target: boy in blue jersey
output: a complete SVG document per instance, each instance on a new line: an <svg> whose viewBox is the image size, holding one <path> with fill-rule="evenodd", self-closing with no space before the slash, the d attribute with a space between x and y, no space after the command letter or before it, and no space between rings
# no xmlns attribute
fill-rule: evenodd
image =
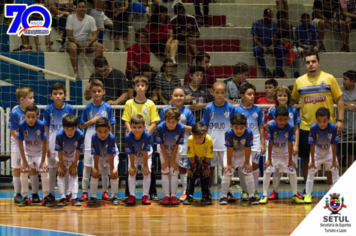
<svg viewBox="0 0 356 236"><path fill-rule="evenodd" d="M191 110L183 105L186 97L185 93L183 89L178 87L173 90L172 96L172 104L165 107L161 110L160 115L160 120L158 124L164 121L164 115L167 109L174 107L179 109L181 114L179 122L184 125L185 129L184 141L182 145L179 145L178 151L179 153L178 161L179 171L183 189L183 194L181 195L179 200L183 202L187 196L186 192L187 186L187 172L188 166L187 151L187 147L188 139L191 133L192 127L195 123L195 119L193 114Z"/></svg>
<svg viewBox="0 0 356 236"><path fill-rule="evenodd" d="M101 117L107 118L110 122L110 126L116 123L114 112L111 106L107 103L103 101L103 96L105 92L103 84L100 80L95 79L90 82L89 90L91 94L89 95L93 98L93 102L85 106L82 114L80 128L83 129L88 128L85 135L84 154L84 163L82 185L83 193L78 200L83 201L88 200L88 190L90 174L92 169L93 162L93 158L91 148L92 136L95 132L95 124L97 120ZM102 185L103 187L102 200L108 200L111 198L107 191L108 181L109 169L110 168L106 167L102 169ZM112 131L112 126L109 130Z"/></svg>
<svg viewBox="0 0 356 236"><path fill-rule="evenodd" d="M141 166L141 171L143 175L143 188L142 205L150 205L151 203L148 197L150 187L151 179L151 174L150 176L152 161L152 154L153 150L151 144L151 134L146 130L145 123L145 118L141 115L134 115L131 119L130 123L130 127L131 131L125 136L125 152L129 157L129 166L128 173L129 171L128 182L130 195L126 203L128 205L134 205L136 200L135 196L136 182L136 176L139 166Z"/></svg>
<svg viewBox="0 0 356 236"><path fill-rule="evenodd" d="M18 153L19 147L17 137L18 134L19 124L22 120L26 107L34 103L33 92L32 88L25 87L21 87L16 90L16 97L19 103L19 106L16 106L10 113L8 128L11 134L11 168L13 168L13 173L14 195L14 203L19 203L23 200L21 193L21 178L28 180L28 173L21 173L21 156L19 152Z"/></svg>
<svg viewBox="0 0 356 236"><path fill-rule="evenodd" d="M239 172L244 172L247 190L249 194L250 203L254 205L258 205L258 201L254 195L254 181L252 171L252 167L250 163L251 147L253 144L253 135L251 130L247 126L247 121L246 117L242 114L235 114L232 118L231 127L225 134L225 144L227 151L224 156L224 174L221 187L222 197L220 200L220 205L226 205L228 202L228 191L231 180L234 173L235 169L239 168Z"/></svg>
<svg viewBox="0 0 356 236"><path fill-rule="evenodd" d="M28 173L30 175L32 190L32 203L41 203L38 193L38 187L39 183L37 171L41 171L41 177L43 196L47 196L49 189L49 184L48 167L46 161L47 139L43 122L39 120L38 109L36 105L30 105L26 107L23 117L25 120L20 122L17 138L19 141L19 150L21 155L22 161L21 169L23 173ZM28 181L27 174L25 174L26 178L21 178L22 191L24 195L23 200L19 204L19 206L28 206L31 201L29 198ZM43 198L42 202L44 206L46 199ZM48 204L45 206L53 206L53 204ZM23 141L25 141L25 148L23 142Z"/></svg>
<svg viewBox="0 0 356 236"><path fill-rule="evenodd" d="M259 161L260 155L262 155L266 152L265 141L264 120L262 112L259 107L254 105L254 96L256 89L254 85L250 84L243 84L240 89L240 95L242 99L242 103L235 108L235 114L243 114L247 119L247 127L252 131L253 135L253 145L251 149L251 153L250 162L252 162L252 166L254 179L254 188L255 190L254 195L258 201L260 198L258 191L259 166ZM242 195L241 199L245 201L249 200L249 194L247 191L246 181L244 179L244 174L239 170L239 177L241 181Z"/></svg>
<svg viewBox="0 0 356 236"><path fill-rule="evenodd" d="M211 188L213 175L215 167L219 164L223 169L223 158L226 151L226 147L224 145L224 138L225 132L230 128L231 119L234 114L235 107L231 104L225 101L226 93L226 84L222 82L215 82L213 86L213 95L215 100L207 105L204 110L203 114L202 123L208 127L208 133L213 140L214 158L211 160L209 188ZM229 194L229 198L235 200L230 190Z"/></svg>
<svg viewBox="0 0 356 236"><path fill-rule="evenodd" d="M111 128L110 122L107 118L101 117L96 121L95 126L95 131L97 132L92 135L92 140L91 145L92 149L91 153L94 157L94 163L92 173L91 184L90 182L91 197L88 203L90 205L95 205L97 199L96 196L97 196L98 180L101 173L101 179L108 176L103 176L104 174L108 175L108 173L103 171L104 168L110 168L110 175L112 195L111 201L114 206L120 204L117 198L118 186L118 174L117 170L119 162L118 155L118 150L115 141L115 136L110 132Z"/></svg>
<svg viewBox="0 0 356 236"><path fill-rule="evenodd" d="M43 121L45 125L46 134L48 135L47 142L47 160L49 171L49 185L50 191L48 196L46 197L49 202L54 203L55 201L55 194L56 178L57 168L58 168L55 148L56 138L57 133L62 127L62 121L63 117L69 114L76 115L76 112L72 105L64 103L64 99L66 96L66 89L64 85L60 83L56 83L51 86L50 92L50 96L54 103L47 106L44 110L44 114ZM68 195L68 201L70 198L69 193Z"/></svg>
<svg viewBox="0 0 356 236"><path fill-rule="evenodd" d="M164 115L164 120L157 128L157 150L160 156L161 164L162 182L162 186L164 197L161 202L162 205L178 205L179 202L176 196L177 192L178 184L178 166L177 159L178 147L183 144L184 140L185 128L183 124L179 123L181 114L177 108L169 108Z"/></svg>
<svg viewBox="0 0 356 236"><path fill-rule="evenodd" d="M325 165L325 171L331 171L332 175L332 184L335 185L339 178L339 165L338 161L336 157L337 147L338 142L339 144L339 137L337 134L337 129L336 125L330 122L330 110L324 107L320 107L316 112L316 120L317 122L312 125L310 129L309 141L311 153L310 160L309 164L308 177L306 185L306 195L304 199L304 203L312 203L312 195L314 179L315 173L320 170L321 164Z"/></svg>
<svg viewBox="0 0 356 236"><path fill-rule="evenodd" d="M304 203L303 199L297 196L297 187L296 166L294 162L292 157L293 151L293 143L295 140L294 130L294 126L288 122L289 118L289 113L287 108L283 106L278 106L275 113L274 121L268 125L268 138L269 142L268 147L268 158L265 163L265 169L263 183L263 195L259 203L262 204L267 204L268 200L268 190L270 183L270 175L278 169L280 173L284 173L289 174L289 177L292 190L292 202L299 203Z"/></svg>
<svg viewBox="0 0 356 236"><path fill-rule="evenodd" d="M60 128L56 135L55 149L58 153L57 157L58 163L58 188L60 196L60 200L57 206L65 206L66 202L65 193L67 189L71 192L72 202L73 206L82 206L77 197L78 189L78 180L77 169L79 158L83 148L84 144L84 135L82 131L78 127L78 120L76 116L71 114L67 114L62 120L63 128Z"/></svg>

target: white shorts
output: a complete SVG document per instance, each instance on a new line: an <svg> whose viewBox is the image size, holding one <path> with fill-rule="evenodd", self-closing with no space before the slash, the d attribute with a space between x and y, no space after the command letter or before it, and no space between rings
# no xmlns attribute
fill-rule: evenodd
<svg viewBox="0 0 356 236"><path fill-rule="evenodd" d="M325 22L325 28L329 30L333 30L337 32L340 32L339 23L333 24L333 25L328 22ZM322 19L319 19L315 18L312 22L313 25L317 27L315 28L318 28L318 25L321 20Z"/></svg>
<svg viewBox="0 0 356 236"><path fill-rule="evenodd" d="M47 156L47 161L49 169L50 168L57 168L58 166L57 164L59 160L58 157L58 153L50 153L50 157Z"/></svg>
<svg viewBox="0 0 356 236"><path fill-rule="evenodd" d="M110 165L108 157L106 158L99 157L99 172L102 168L109 167L110 169ZM117 169L118 169L119 162L119 158L116 154L116 156L114 156L114 168ZM95 165L91 166L94 167L94 166Z"/></svg>
<svg viewBox="0 0 356 236"><path fill-rule="evenodd" d="M224 167L224 156L226 152L227 151L215 151L213 152L214 156L211 161L211 167L214 167L218 165L218 162L219 164L223 169Z"/></svg>
<svg viewBox="0 0 356 236"><path fill-rule="evenodd" d="M98 30L103 29L104 29L104 25L108 25L112 24L112 21L105 15L103 11L98 11L94 9L93 8L90 12L90 15L95 19L96 25L98 29Z"/></svg>
<svg viewBox="0 0 356 236"><path fill-rule="evenodd" d="M300 47L298 47L298 53L300 53L305 50L304 48ZM318 51L318 49L315 45L314 49L317 51ZM308 45L303 45L306 46L310 46Z"/></svg>
<svg viewBox="0 0 356 236"><path fill-rule="evenodd" d="M287 156L283 156L273 155L272 158L272 165L274 166L268 166L266 170L264 171L267 173L271 173L275 172L276 169L278 169L280 173L295 174L296 174L296 170L292 167L289 167L288 164L289 161Z"/></svg>
<svg viewBox="0 0 356 236"><path fill-rule="evenodd" d="M188 157L187 159L186 155L180 155L178 163L178 166L182 168L188 169Z"/></svg>
<svg viewBox="0 0 356 236"><path fill-rule="evenodd" d="M338 171L336 172L340 171L336 168L331 168L332 164L332 158L325 158L323 159L315 160L315 163L316 169L312 170L309 169L310 174L311 173L315 173L314 174L319 170L321 170L321 166L323 163L325 167L325 171L332 171L330 172ZM311 157L310 160L311 162Z"/></svg>
<svg viewBox="0 0 356 236"><path fill-rule="evenodd" d="M84 153L84 158L83 165L86 167L92 167L93 163L94 163L93 160L93 155L91 155L91 150L85 150Z"/></svg>
<svg viewBox="0 0 356 236"><path fill-rule="evenodd" d="M162 153L160 148L157 148L157 150L159 154L161 163L165 162L164 161L164 157ZM170 168L168 166L164 169L161 169L161 173L170 173ZM168 158L169 164L171 161L172 157L170 156L168 156ZM177 160L176 161L178 164Z"/></svg>
<svg viewBox="0 0 356 236"><path fill-rule="evenodd" d="M250 163L251 165L254 164L252 163L259 164L260 155L260 151L251 151L250 159Z"/></svg>
<svg viewBox="0 0 356 236"><path fill-rule="evenodd" d="M226 174L231 175L234 173L235 169L240 168L244 165L245 160L245 156L241 157L234 156L233 155L232 160L233 169L229 170L231 171ZM225 152L224 155L223 161L224 167L227 165L227 152Z"/></svg>
<svg viewBox="0 0 356 236"><path fill-rule="evenodd" d="M19 151L15 152L11 152L11 168L18 169L22 168L21 167L22 160L21 155Z"/></svg>
<svg viewBox="0 0 356 236"><path fill-rule="evenodd" d="M139 157L135 155L135 167L137 170L139 166L143 167L144 165L143 157L141 156ZM150 151L147 152L148 162L148 167L151 172L152 161L152 157L153 149L154 148L150 147ZM129 168L130 166L130 158L128 158L129 160Z"/></svg>
<svg viewBox="0 0 356 236"><path fill-rule="evenodd" d="M35 155L26 155L27 161L29 165L30 169L35 169L37 171L43 171L42 168L39 167L41 163L42 156L40 154L39 156ZM45 158L45 162L47 163L47 161ZM30 170L26 170L24 171L28 171Z"/></svg>

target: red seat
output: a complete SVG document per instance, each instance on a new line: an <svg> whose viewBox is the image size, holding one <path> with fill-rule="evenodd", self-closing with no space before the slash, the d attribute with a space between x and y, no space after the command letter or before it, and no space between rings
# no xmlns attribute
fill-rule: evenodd
<svg viewBox="0 0 356 236"><path fill-rule="evenodd" d="M225 27L226 25L226 16L224 15L209 15L209 26L216 27Z"/></svg>
<svg viewBox="0 0 356 236"><path fill-rule="evenodd" d="M199 39L195 41L197 42L196 43L199 51L212 52L236 52L240 51L240 40L236 39Z"/></svg>

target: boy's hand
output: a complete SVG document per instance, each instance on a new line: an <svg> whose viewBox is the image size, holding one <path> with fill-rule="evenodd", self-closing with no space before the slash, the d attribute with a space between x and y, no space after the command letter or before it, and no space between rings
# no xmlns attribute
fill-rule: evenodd
<svg viewBox="0 0 356 236"><path fill-rule="evenodd" d="M229 171L232 171L230 170L234 168L232 164L227 164L224 168L223 170L225 174L226 173Z"/></svg>
<svg viewBox="0 0 356 236"><path fill-rule="evenodd" d="M340 169L339 163L336 159L335 162L334 160L330 169L333 167L335 167L339 169Z"/></svg>
<svg viewBox="0 0 356 236"><path fill-rule="evenodd" d="M296 169L296 165L293 160L290 160L288 164L288 167L291 166L295 169Z"/></svg>
<svg viewBox="0 0 356 236"><path fill-rule="evenodd" d="M163 161L165 162L161 163L161 166L162 170L166 169L168 166L168 162L167 161Z"/></svg>
<svg viewBox="0 0 356 236"><path fill-rule="evenodd" d="M41 167L43 171L48 172L48 166L46 162L45 161L40 163L40 169Z"/></svg>
<svg viewBox="0 0 356 236"><path fill-rule="evenodd" d="M98 179L100 174L99 170L94 167L92 170L92 177L96 179Z"/></svg>
<svg viewBox="0 0 356 236"><path fill-rule="evenodd" d="M170 164L171 167L177 171L178 169L178 163L174 160L172 159L171 163Z"/></svg>
<svg viewBox="0 0 356 236"><path fill-rule="evenodd" d="M77 175L77 165L73 164L69 167L69 173L72 177L76 177Z"/></svg>
<svg viewBox="0 0 356 236"><path fill-rule="evenodd" d="M203 177L209 177L210 175L210 168L208 166L204 166L202 167L203 171Z"/></svg>
<svg viewBox="0 0 356 236"><path fill-rule="evenodd" d="M308 165L308 169L314 168L315 169L316 169L315 162L309 162Z"/></svg>
<svg viewBox="0 0 356 236"><path fill-rule="evenodd" d="M28 171L29 169L29 165L26 159L21 165L21 171Z"/></svg>
<svg viewBox="0 0 356 236"><path fill-rule="evenodd" d="M148 175L150 174L149 168L146 166L144 166L141 170L142 173L147 176Z"/></svg>
<svg viewBox="0 0 356 236"><path fill-rule="evenodd" d="M299 147L296 145L294 145L293 148L293 154L294 156L298 154L299 150Z"/></svg>
<svg viewBox="0 0 356 236"><path fill-rule="evenodd" d="M100 117L99 117L97 112L95 116L92 120L94 124Z"/></svg>
<svg viewBox="0 0 356 236"><path fill-rule="evenodd" d="M136 173L136 168L135 167L131 167L130 165L128 172L131 176L134 176Z"/></svg>
<svg viewBox="0 0 356 236"><path fill-rule="evenodd" d="M270 160L268 159L267 159L264 166L264 170L265 170L269 167L267 166L273 166Z"/></svg>
<svg viewBox="0 0 356 236"><path fill-rule="evenodd" d="M196 167L189 167L187 171L188 175L188 177L193 177L196 171Z"/></svg>
<svg viewBox="0 0 356 236"><path fill-rule="evenodd" d="M242 166L242 170L246 169L245 168L251 172L251 174L253 170L252 169L252 165L251 167L250 163L246 163Z"/></svg>
<svg viewBox="0 0 356 236"><path fill-rule="evenodd" d="M59 165L58 170L58 175L60 178L64 178L66 173L66 169L64 165L62 164L63 165Z"/></svg>
<svg viewBox="0 0 356 236"><path fill-rule="evenodd" d="M115 179L115 181L118 177L118 173L117 169L113 168L115 169L112 169L110 175L110 179Z"/></svg>
<svg viewBox="0 0 356 236"><path fill-rule="evenodd" d="M266 151L266 149L265 144L261 144L261 151L260 155L264 155Z"/></svg>

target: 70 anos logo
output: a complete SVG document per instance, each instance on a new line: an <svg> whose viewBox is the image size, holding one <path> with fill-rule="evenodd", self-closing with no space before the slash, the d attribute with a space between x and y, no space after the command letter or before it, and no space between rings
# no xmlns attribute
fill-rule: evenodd
<svg viewBox="0 0 356 236"><path fill-rule="evenodd" d="M6 34L13 35L19 35L17 36L26 35L34 35L32 36L41 35L49 35L51 30L50 27L52 22L52 18L50 13L48 9L41 5L33 5L29 6L29 8L27 4L5 4L5 17L10 18L14 18ZM29 22L29 17L35 13L40 14L43 20L38 20Z"/></svg>

